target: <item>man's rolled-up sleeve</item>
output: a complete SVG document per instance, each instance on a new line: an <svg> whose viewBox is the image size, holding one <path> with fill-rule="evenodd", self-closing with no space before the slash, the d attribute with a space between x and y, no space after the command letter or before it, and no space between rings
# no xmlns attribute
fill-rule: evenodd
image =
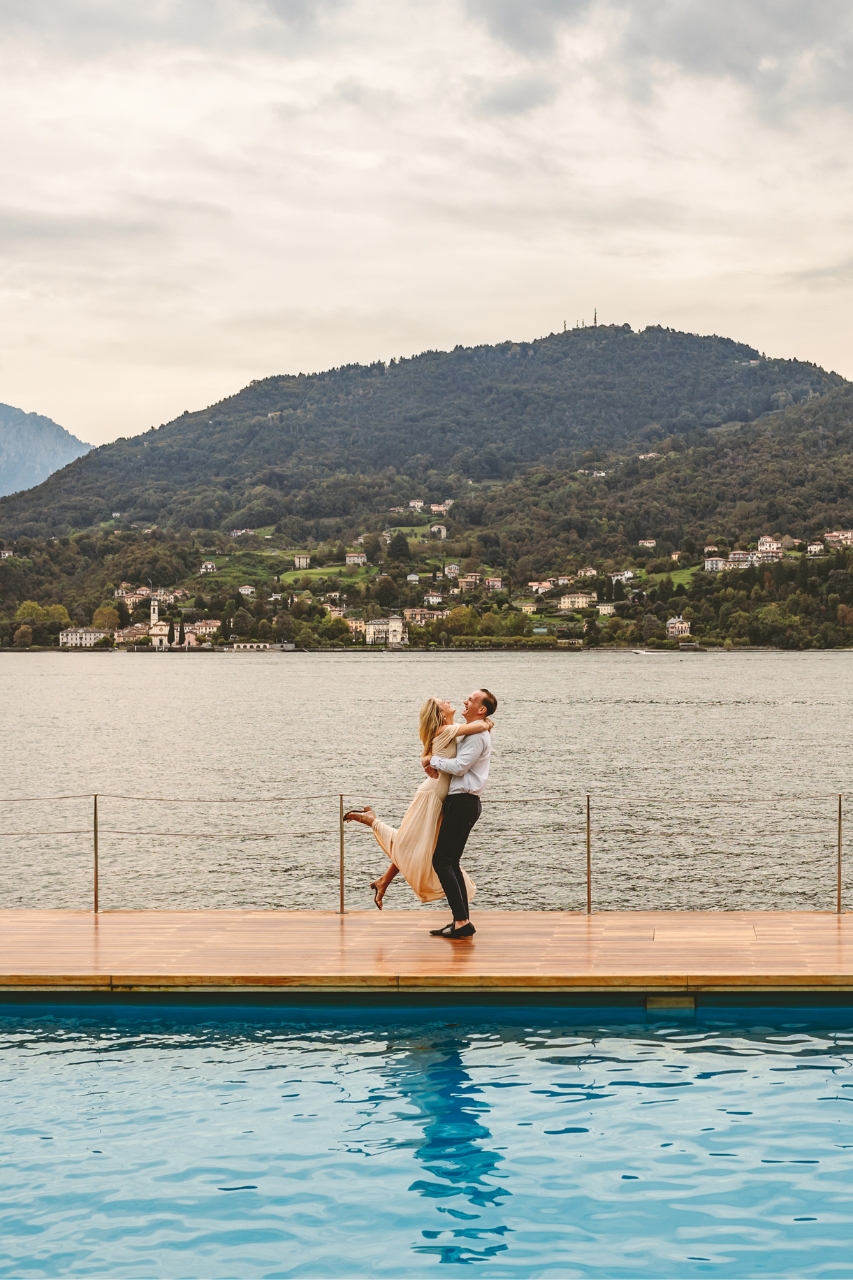
<svg viewBox="0 0 853 1280"><path fill-rule="evenodd" d="M436 755L430 759L430 766L440 772L458 776L462 775L469 770L482 753L484 734L476 734L457 739L457 755L455 759L451 759Z"/></svg>

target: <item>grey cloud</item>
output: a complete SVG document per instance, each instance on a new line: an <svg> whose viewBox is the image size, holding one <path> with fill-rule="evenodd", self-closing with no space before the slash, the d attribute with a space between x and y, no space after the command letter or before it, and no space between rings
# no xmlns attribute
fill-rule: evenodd
<svg viewBox="0 0 853 1280"><path fill-rule="evenodd" d="M58 214L16 207L0 207L0 246L4 247L29 241L86 242L98 243L151 236L159 233L162 228L153 221L139 218L107 217L92 213Z"/></svg>
<svg viewBox="0 0 853 1280"><path fill-rule="evenodd" d="M783 114L810 101L853 106L853 10L847 0L823 0L818 4L806 4L801 0L741 0L736 4L711 3L707 0L528 0L521 6L510 0L468 0L468 12L495 37L521 56L540 61L556 54L561 40L588 29L596 33L604 49L599 58L610 82L621 80L626 91L641 94L674 69L695 75L740 83L760 103Z"/></svg>
<svg viewBox="0 0 853 1280"><path fill-rule="evenodd" d="M536 55L555 49L562 27L586 14L592 6L593 0L526 0L522 3L512 0L468 0L468 9L473 16L483 22L494 35L519 52L530 55Z"/></svg>
<svg viewBox="0 0 853 1280"><path fill-rule="evenodd" d="M474 102L478 110L488 114L519 115L541 106L550 104L558 93L558 84L552 78L525 73L520 75L512 76L485 86L479 85L473 93Z"/></svg>
<svg viewBox="0 0 853 1280"><path fill-rule="evenodd" d="M803 269L795 272L787 273L782 279L786 285L802 285L827 288L853 284L853 256L842 261Z"/></svg>
<svg viewBox="0 0 853 1280"><path fill-rule="evenodd" d="M157 48L233 52L243 49L288 48L321 35L327 40L332 39L328 20L347 5L347 0L162 0L158 3L129 4L124 0L64 0L60 5L51 0L0 0L0 26L5 44L13 41L68 57L96 59L131 49Z"/></svg>

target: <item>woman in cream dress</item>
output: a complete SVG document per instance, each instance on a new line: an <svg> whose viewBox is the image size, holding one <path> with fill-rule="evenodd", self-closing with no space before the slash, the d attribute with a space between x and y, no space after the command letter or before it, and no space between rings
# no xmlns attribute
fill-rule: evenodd
<svg viewBox="0 0 853 1280"><path fill-rule="evenodd" d="M358 822L370 827L378 844L390 861L390 865L382 876L371 883L375 902L380 911L386 890L397 874L401 872L422 903L444 898L444 892L432 865L442 814L442 806L450 785L450 774L440 773L437 778L428 777L418 789L398 828L394 828L377 818L371 807L348 811L344 820ZM455 710L449 702L430 697L421 708L419 725L424 760L436 754L455 759L457 736L490 730L493 726L489 719L469 724L453 724ZM474 896L477 887L463 870L469 899Z"/></svg>

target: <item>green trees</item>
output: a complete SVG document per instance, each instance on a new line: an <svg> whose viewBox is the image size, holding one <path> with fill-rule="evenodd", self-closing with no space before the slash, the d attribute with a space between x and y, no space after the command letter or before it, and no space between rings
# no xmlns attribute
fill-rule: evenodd
<svg viewBox="0 0 853 1280"><path fill-rule="evenodd" d="M240 638L248 638L253 635L254 625L254 620L251 615L245 608L241 607L231 616L231 630L234 635Z"/></svg>
<svg viewBox="0 0 853 1280"><path fill-rule="evenodd" d="M31 600L25 600L17 609L14 616L16 621L34 624L54 623L66 627L70 625L71 620L65 606L56 604L44 607Z"/></svg>
<svg viewBox="0 0 853 1280"><path fill-rule="evenodd" d="M399 531L394 534L388 547L387 555L389 560L405 563L411 559L411 553L408 540L402 532Z"/></svg>
<svg viewBox="0 0 853 1280"><path fill-rule="evenodd" d="M92 626L97 629L109 631L114 631L119 627L120 619L118 611L114 608L110 606L103 606L95 610L92 621Z"/></svg>

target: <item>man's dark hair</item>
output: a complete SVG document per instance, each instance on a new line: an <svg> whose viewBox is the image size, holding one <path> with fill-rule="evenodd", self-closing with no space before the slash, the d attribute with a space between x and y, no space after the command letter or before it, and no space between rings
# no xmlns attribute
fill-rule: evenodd
<svg viewBox="0 0 853 1280"><path fill-rule="evenodd" d="M481 688L482 698L482 703L486 710L487 716L491 717L495 713L498 703L497 698L487 688Z"/></svg>

